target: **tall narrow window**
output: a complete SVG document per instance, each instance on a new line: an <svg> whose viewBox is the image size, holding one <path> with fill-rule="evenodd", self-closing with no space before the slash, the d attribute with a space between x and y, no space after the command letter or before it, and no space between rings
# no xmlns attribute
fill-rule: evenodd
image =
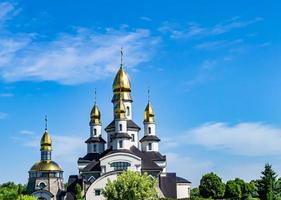
<svg viewBox="0 0 281 200"><path fill-rule="evenodd" d="M94 128L94 133L95 137L97 134L97 130L98 129Z"/></svg>
<svg viewBox="0 0 281 200"><path fill-rule="evenodd" d="M148 143L148 150L151 151L152 149L152 143Z"/></svg>
<svg viewBox="0 0 281 200"><path fill-rule="evenodd" d="M96 152L97 148L95 143L93 146L93 151Z"/></svg>
<svg viewBox="0 0 281 200"><path fill-rule="evenodd" d="M130 116L130 108L131 107L127 106L127 116Z"/></svg>
<svg viewBox="0 0 281 200"><path fill-rule="evenodd" d="M122 131L122 124L119 124L119 130Z"/></svg>
<svg viewBox="0 0 281 200"><path fill-rule="evenodd" d="M151 127L148 127L148 133L151 134Z"/></svg>
<svg viewBox="0 0 281 200"><path fill-rule="evenodd" d="M119 140L119 148L123 148L123 141L121 140Z"/></svg>
<svg viewBox="0 0 281 200"><path fill-rule="evenodd" d="M135 142L135 134L130 135L132 136L132 140L131 138L132 142Z"/></svg>

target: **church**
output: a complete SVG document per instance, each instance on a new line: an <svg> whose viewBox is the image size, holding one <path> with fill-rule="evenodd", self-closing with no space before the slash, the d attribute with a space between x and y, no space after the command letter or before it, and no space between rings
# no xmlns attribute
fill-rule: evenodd
<svg viewBox="0 0 281 200"><path fill-rule="evenodd" d="M160 198L166 198L181 199L190 197L190 192L191 182L182 177L178 177L175 173L171 173L167 172L167 161L166 156L159 151L160 139L156 129L155 116L151 101L149 99L144 110L143 124L142 128L133 121L133 99L131 93L132 89L129 77L124 68L122 62L122 51L121 54L121 65L115 77L112 88L113 96L111 101L113 105L113 120L104 129L107 137L103 139L101 111L95 101L90 114L89 135L85 142L87 146L87 154L77 160L78 175L71 175L68 180L68 188L63 192L62 169L53 161L51 161L51 139L46 129L41 141L41 161L33 166L29 173L30 176L28 186L30 189L30 194L37 196L41 194L43 200L58 200L62 199L71 200L75 200L75 188L78 183L81 187L86 200L104 200L102 192L109 180L114 181L120 173L125 170L135 171L141 173L147 173L157 180L157 193ZM54 175L57 181L50 181ZM48 166L45 171L41 165Z"/></svg>

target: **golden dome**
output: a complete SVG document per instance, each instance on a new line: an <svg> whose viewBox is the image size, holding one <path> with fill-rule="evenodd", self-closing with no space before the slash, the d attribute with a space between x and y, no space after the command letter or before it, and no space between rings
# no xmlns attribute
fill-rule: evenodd
<svg viewBox="0 0 281 200"><path fill-rule="evenodd" d="M59 165L55 162L50 160L46 161L41 161L36 163L31 167L30 171L62 171L62 170Z"/></svg>
<svg viewBox="0 0 281 200"><path fill-rule="evenodd" d="M144 122L153 123L155 122L154 117L155 116L154 113L152 106L150 102L151 101L149 101L145 109L144 116Z"/></svg>
<svg viewBox="0 0 281 200"><path fill-rule="evenodd" d="M50 136L48 132L47 131L46 129L41 139L41 149L39 150L44 151L51 151L52 149L52 141Z"/></svg>
<svg viewBox="0 0 281 200"><path fill-rule="evenodd" d="M121 66L115 77L113 85L113 92L131 92L131 85L128 75L124 70L123 66L121 64Z"/></svg>
<svg viewBox="0 0 281 200"><path fill-rule="evenodd" d="M115 106L114 110L115 112L115 118L120 119L125 119L125 112L126 114L125 106L121 98L120 98L116 105Z"/></svg>
<svg viewBox="0 0 281 200"><path fill-rule="evenodd" d="M91 116L91 120L90 123L93 124L100 125L101 123L101 116L100 111L97 105L95 104L97 103L95 103L91 111L90 118Z"/></svg>

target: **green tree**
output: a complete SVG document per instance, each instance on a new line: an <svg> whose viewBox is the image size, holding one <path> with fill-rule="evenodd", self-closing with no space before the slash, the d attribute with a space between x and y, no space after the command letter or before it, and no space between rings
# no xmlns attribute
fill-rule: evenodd
<svg viewBox="0 0 281 200"><path fill-rule="evenodd" d="M21 195L19 196L18 196L17 200L36 200L38 199L33 196L27 195Z"/></svg>
<svg viewBox="0 0 281 200"><path fill-rule="evenodd" d="M117 177L117 179L113 181L108 180L108 182L105 187L103 193L107 200L147 200L156 199L157 197L156 185L156 181L153 179L146 173L142 175L140 173L136 172L129 171L125 171Z"/></svg>
<svg viewBox="0 0 281 200"><path fill-rule="evenodd" d="M231 181L227 181L225 189L225 198L235 200L240 200L242 197L242 192L240 184L234 180L229 180Z"/></svg>
<svg viewBox="0 0 281 200"><path fill-rule="evenodd" d="M200 191L200 195L205 198L212 198L216 199L221 198L224 196L225 189L225 185L222 181L221 178L212 172L207 174L206 174L201 178L199 188Z"/></svg>
<svg viewBox="0 0 281 200"><path fill-rule="evenodd" d="M273 200L274 194L274 186L276 182L276 178L277 176L273 169L272 170L272 166L268 164L266 164L264 169L265 170L261 172L262 174L261 178L259 181L258 187L258 191L260 198L260 199L265 200Z"/></svg>
<svg viewBox="0 0 281 200"><path fill-rule="evenodd" d="M78 200L83 200L82 189L80 185L80 184L77 183L75 186L75 199Z"/></svg>

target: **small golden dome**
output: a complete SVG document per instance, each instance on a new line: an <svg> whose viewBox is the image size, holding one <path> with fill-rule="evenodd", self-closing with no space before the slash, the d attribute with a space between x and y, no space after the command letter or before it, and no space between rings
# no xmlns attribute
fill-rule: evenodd
<svg viewBox="0 0 281 200"><path fill-rule="evenodd" d="M124 70L123 66L121 64L121 66L115 77L113 85L113 92L120 92L118 91L125 92L131 92L131 85L128 75Z"/></svg>
<svg viewBox="0 0 281 200"><path fill-rule="evenodd" d="M151 101L149 101L145 109L144 116L144 122L149 123L153 123L155 122L154 115L155 117L154 112L152 106L150 102Z"/></svg>
<svg viewBox="0 0 281 200"><path fill-rule="evenodd" d="M47 131L46 129L41 139L41 149L39 150L44 151L51 151L52 149L52 141L50 136L48 132Z"/></svg>
<svg viewBox="0 0 281 200"><path fill-rule="evenodd" d="M62 170L59 165L56 162L49 160L45 161L41 161L36 163L31 167L30 171L62 171Z"/></svg>
<svg viewBox="0 0 281 200"><path fill-rule="evenodd" d="M125 119L125 112L126 114L125 106L121 98L120 98L116 105L115 106L114 111L115 109L115 118L118 119Z"/></svg>
<svg viewBox="0 0 281 200"><path fill-rule="evenodd" d="M91 124L100 125L101 123L101 116L100 111L97 105L95 104L97 103L95 103L91 111L90 118L91 116L91 122L90 122Z"/></svg>

